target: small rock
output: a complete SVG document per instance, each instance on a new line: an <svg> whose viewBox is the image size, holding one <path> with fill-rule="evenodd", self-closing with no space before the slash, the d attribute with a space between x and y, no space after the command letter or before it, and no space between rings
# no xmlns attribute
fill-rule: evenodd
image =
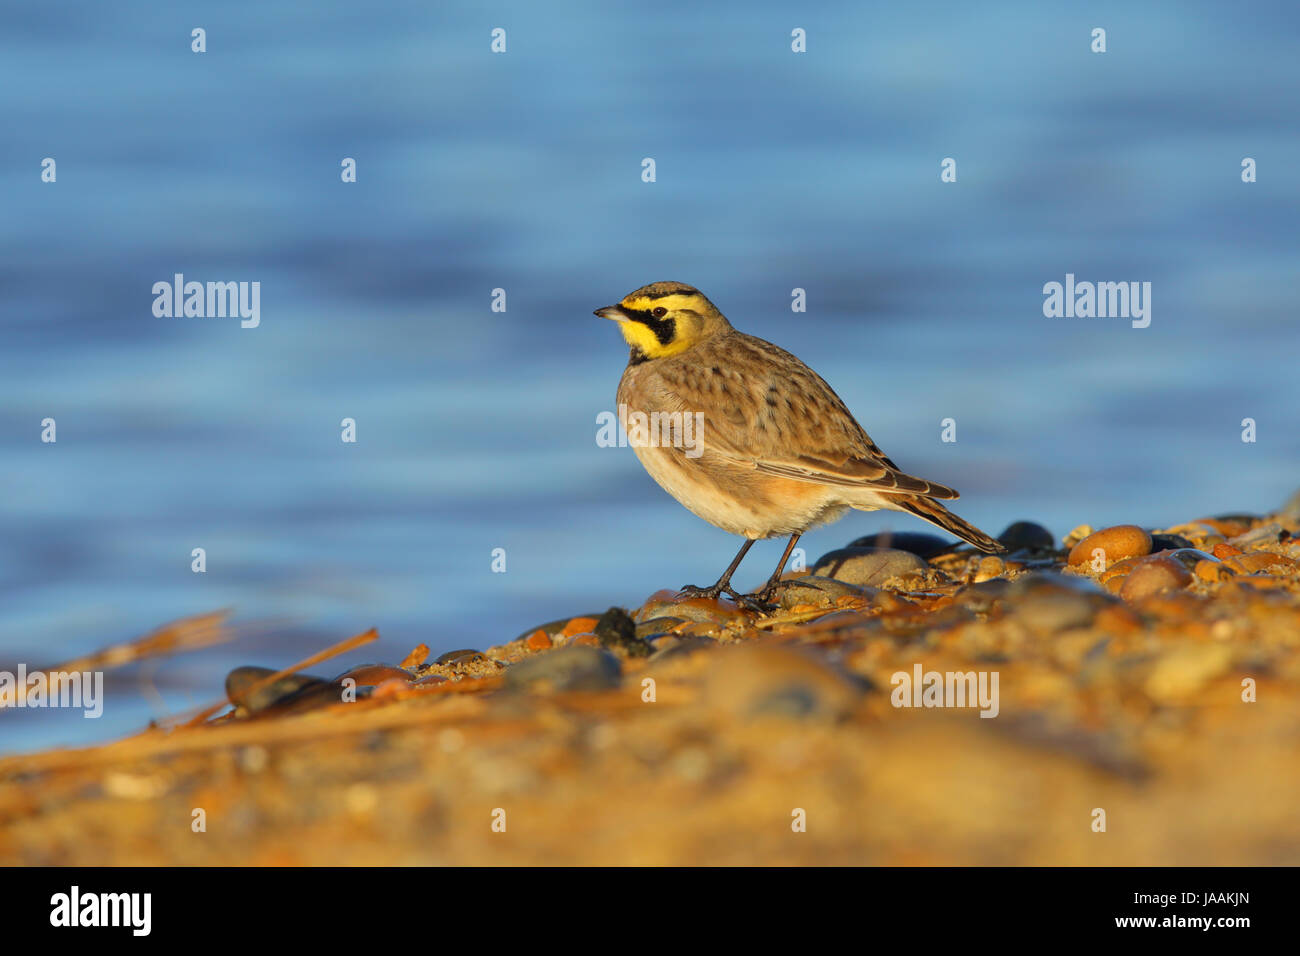
<svg viewBox="0 0 1300 956"><path fill-rule="evenodd" d="M1194 565L1193 572L1198 579L1213 583L1222 581L1234 576L1234 572L1219 561L1203 560Z"/></svg>
<svg viewBox="0 0 1300 956"><path fill-rule="evenodd" d="M1166 591L1183 589L1192 582L1192 575L1182 563L1162 554L1150 557L1138 563L1125 579L1119 593L1125 601L1133 601Z"/></svg>
<svg viewBox="0 0 1300 956"><path fill-rule="evenodd" d="M636 635L643 639L648 639L653 636L671 633L685 623L686 619L670 616L662 616L644 620L636 624Z"/></svg>
<svg viewBox="0 0 1300 956"><path fill-rule="evenodd" d="M617 658L604 649L580 646L567 646L548 653L529 657L509 667L505 673L505 685L511 689L537 691L604 691L619 686L621 679L621 667Z"/></svg>
<svg viewBox="0 0 1300 956"><path fill-rule="evenodd" d="M1106 528L1088 535L1073 546L1069 553L1068 564L1072 566L1091 565L1094 559L1094 552L1099 550L1104 553L1104 560L1107 566L1114 562L1125 558L1150 554L1152 546L1151 536L1144 530L1134 525L1120 525Z"/></svg>
<svg viewBox="0 0 1300 956"><path fill-rule="evenodd" d="M980 559L974 579L975 583L981 583L1001 576L1006 569L1005 561L996 556L989 555Z"/></svg>
<svg viewBox="0 0 1300 956"><path fill-rule="evenodd" d="M930 558L953 551L961 542L943 538L936 535L917 532L884 532L854 539L847 548L891 549L908 552L928 561Z"/></svg>
<svg viewBox="0 0 1300 956"><path fill-rule="evenodd" d="M659 617L670 616L685 620L715 625L721 627L732 621L745 618L743 613L732 601L703 598L684 598L677 592L661 590L650 597L634 615L634 620L640 623Z"/></svg>
<svg viewBox="0 0 1300 956"><path fill-rule="evenodd" d="M542 629L538 629L529 636L525 641L525 646L532 650L539 651L551 648L554 642L546 631Z"/></svg>
<svg viewBox="0 0 1300 956"><path fill-rule="evenodd" d="M652 653L652 646L636 635L636 623L623 608L611 607L599 620L595 626L594 631L602 646L608 649L622 652L634 657L645 657Z"/></svg>
<svg viewBox="0 0 1300 956"><path fill-rule="evenodd" d="M1190 571L1202 560L1208 560L1214 562L1219 560L1209 553L1193 548L1187 547L1157 552L1161 556L1177 561Z"/></svg>
<svg viewBox="0 0 1300 956"><path fill-rule="evenodd" d="M1157 552L1165 550L1176 550L1194 548L1194 543L1181 535L1169 533L1152 533L1152 551Z"/></svg>
<svg viewBox="0 0 1300 956"><path fill-rule="evenodd" d="M1034 633L1043 636L1090 624L1099 609L1110 601L1096 585L1084 578L1069 578L1057 573L1040 572L1023 575L1012 583L1008 591L1005 606L1010 614Z"/></svg>
<svg viewBox="0 0 1300 956"><path fill-rule="evenodd" d="M1008 526L998 537L998 541L1011 552L1023 551L1040 552L1055 552L1055 540L1050 532L1041 525L1028 521L1017 521Z"/></svg>
<svg viewBox="0 0 1300 956"><path fill-rule="evenodd" d="M954 603L976 613L984 613L993 609L1006 595L1012 584L1005 579L992 579L963 587L953 596Z"/></svg>
<svg viewBox="0 0 1300 956"><path fill-rule="evenodd" d="M812 608L832 607L839 599L846 596L870 600L878 594L878 589L862 587L832 578L815 575L807 575L788 580L778 593L777 602L782 609L790 610L803 604Z"/></svg>
<svg viewBox="0 0 1300 956"><path fill-rule="evenodd" d="M482 652L474 649L459 649L446 652L435 659L435 665L452 666L473 663L486 659Z"/></svg>
<svg viewBox="0 0 1300 956"><path fill-rule="evenodd" d="M1260 572L1268 572L1274 569L1278 569L1288 572L1295 571L1300 565L1290 557L1265 551L1258 551L1229 557L1224 562L1229 568L1240 573L1249 574Z"/></svg>
<svg viewBox="0 0 1300 956"><path fill-rule="evenodd" d="M1089 525L1085 524L1076 527L1067 534L1063 540L1063 544L1066 549L1072 548L1077 543L1093 533L1094 529Z"/></svg>
<svg viewBox="0 0 1300 956"><path fill-rule="evenodd" d="M421 643L411 650L401 663L402 667L414 670L424 663L431 651L426 644Z"/></svg>
<svg viewBox="0 0 1300 956"><path fill-rule="evenodd" d="M858 547L850 547L832 551L822 556L813 567L812 574L827 577L857 586L878 587L891 578L927 569L928 565L924 559L909 551L893 549Z"/></svg>
<svg viewBox="0 0 1300 956"><path fill-rule="evenodd" d="M226 693L231 704L249 713L258 713L286 700L309 688L329 686L329 682L321 678L302 674L291 674L255 690L254 686L277 671L273 669L255 666L241 666L230 671L225 682Z"/></svg>

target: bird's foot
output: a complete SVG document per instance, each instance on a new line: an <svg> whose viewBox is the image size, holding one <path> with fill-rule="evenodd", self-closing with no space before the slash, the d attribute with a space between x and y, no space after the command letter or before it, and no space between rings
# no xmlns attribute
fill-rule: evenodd
<svg viewBox="0 0 1300 956"><path fill-rule="evenodd" d="M715 584L714 586L703 588L692 585L685 585L680 588L678 594L688 599L699 598L704 598L716 600L724 590L722 586Z"/></svg>
<svg viewBox="0 0 1300 956"><path fill-rule="evenodd" d="M770 581L759 591L748 594L739 594L733 591L728 593L741 607L761 613L769 613L777 609L779 605L776 600L779 593L786 587L794 587L805 586L798 579Z"/></svg>
<svg viewBox="0 0 1300 956"><path fill-rule="evenodd" d="M771 596L766 587L761 591L749 594L744 594L729 588L726 593L743 609L758 614L768 614L777 609L778 605L771 601Z"/></svg>

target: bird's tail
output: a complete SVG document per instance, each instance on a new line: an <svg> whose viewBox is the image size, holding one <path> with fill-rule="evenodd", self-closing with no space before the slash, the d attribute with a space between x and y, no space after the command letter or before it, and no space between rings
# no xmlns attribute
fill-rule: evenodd
<svg viewBox="0 0 1300 956"><path fill-rule="evenodd" d="M989 553L1001 553L1007 550L1002 544L947 509L936 501L919 496L890 495L889 504L895 508L915 515L950 532L980 550Z"/></svg>

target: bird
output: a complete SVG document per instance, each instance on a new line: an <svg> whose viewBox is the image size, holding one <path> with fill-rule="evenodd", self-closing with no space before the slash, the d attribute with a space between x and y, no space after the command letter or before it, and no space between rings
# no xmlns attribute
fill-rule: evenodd
<svg viewBox="0 0 1300 956"><path fill-rule="evenodd" d="M593 310L596 316L615 321L631 352L616 393L618 417L642 466L663 489L699 518L746 540L716 583L706 588L687 584L678 592L687 597L731 597L748 610L771 611L786 563L801 535L848 512L888 509L910 513L952 533L985 553L1006 551L999 542L945 508L940 502L959 497L953 488L905 473L879 449L830 386L801 359L772 343L737 330L702 292L682 282L660 281L638 288L613 305ZM780 563L761 590L740 595L730 580L756 540L789 535Z"/></svg>

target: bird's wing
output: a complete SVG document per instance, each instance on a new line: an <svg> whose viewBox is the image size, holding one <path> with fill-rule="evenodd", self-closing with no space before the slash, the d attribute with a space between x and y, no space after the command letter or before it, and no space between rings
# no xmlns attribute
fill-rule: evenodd
<svg viewBox="0 0 1300 956"><path fill-rule="evenodd" d="M946 499L959 497L954 489L903 473L867 435L832 388L797 357L764 340L735 331L709 340L677 362L662 368L663 386L675 393L683 410L707 408L702 439L706 455L716 455L766 474L800 481Z"/></svg>

